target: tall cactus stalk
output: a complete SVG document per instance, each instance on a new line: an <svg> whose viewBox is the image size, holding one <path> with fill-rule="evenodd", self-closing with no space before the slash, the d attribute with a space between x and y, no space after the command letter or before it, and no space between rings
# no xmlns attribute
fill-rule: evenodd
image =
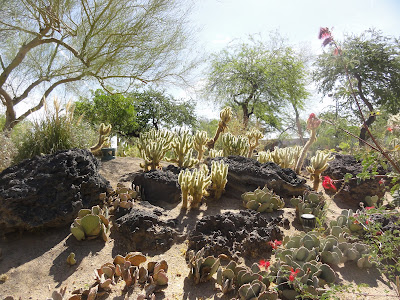
<svg viewBox="0 0 400 300"><path fill-rule="evenodd" d="M220 113L220 119L218 127L216 132L214 138L209 140L207 143L208 150L209 149L213 149L215 144L219 137L221 133L223 133L227 127L228 122L230 121L232 116L232 112L231 107L225 107Z"/></svg>

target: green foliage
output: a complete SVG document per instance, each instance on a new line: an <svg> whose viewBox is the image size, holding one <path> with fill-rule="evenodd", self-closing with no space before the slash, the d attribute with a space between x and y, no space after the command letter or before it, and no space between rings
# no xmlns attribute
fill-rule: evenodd
<svg viewBox="0 0 400 300"><path fill-rule="evenodd" d="M121 94L111 94L108 92L99 89L95 91L92 91L92 95L91 99L85 98L81 98L80 101L75 102L76 108L76 113L84 115L84 118L94 126L96 126L101 123L111 124L114 133L117 133L121 135L128 135L136 130L138 126L136 118L136 113L132 98L126 97Z"/></svg>
<svg viewBox="0 0 400 300"><path fill-rule="evenodd" d="M206 92L216 100L230 106L237 111L241 110L243 115L243 124L246 129L250 117L254 116L272 128L279 128L281 121L279 116L290 99L300 104L307 95L305 88L305 83L306 72L304 64L290 47L284 45L280 36L274 36L268 43L250 36L248 43L241 42L231 45L219 53L212 56Z"/></svg>
<svg viewBox="0 0 400 300"><path fill-rule="evenodd" d="M26 158L30 158L36 155L56 153L56 151L75 148L87 149L96 142L96 134L88 124L82 122L74 117L74 109L71 103L67 103L64 115L59 104L55 99L55 111L46 110L46 115L44 119L33 122L32 128L24 133L21 137L19 142L16 147L18 152L14 158L14 162L19 162Z"/></svg>
<svg viewBox="0 0 400 300"><path fill-rule="evenodd" d="M313 75L314 80L318 82L318 90L325 95L332 94L337 103L337 108L344 112L354 111L358 117L359 113L355 107L347 78L347 72L352 81L363 111L368 111L369 116L367 121L368 125L372 124L375 120L374 111L383 108L393 113L397 113L400 108L400 103L398 100L400 97L400 61L397 59L400 53L400 45L397 39L383 36L381 32L374 30L369 30L357 36L353 35L347 35L342 43L338 43L340 50L340 55L333 55L334 45L329 46L328 51L320 55L315 63L316 69Z"/></svg>

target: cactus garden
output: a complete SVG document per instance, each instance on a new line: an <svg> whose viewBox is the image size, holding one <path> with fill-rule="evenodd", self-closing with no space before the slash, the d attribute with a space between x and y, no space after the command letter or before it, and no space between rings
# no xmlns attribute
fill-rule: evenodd
<svg viewBox="0 0 400 300"><path fill-rule="evenodd" d="M337 33L328 27L319 27L319 48L315 50L316 43L293 44L277 31L269 34L249 35L244 39L219 34L219 29L232 27L223 18L240 1L110 0L69 1L49 0L2 1L0 8L0 300L44 299L49 300L191 300L400 299L400 41L373 28L358 34ZM221 23L214 28L216 40L198 46L196 39L201 27L191 15L196 5ZM274 22L262 6L272 1L255 1L260 8L252 11L252 20ZM247 28L246 10L254 1L240 3L240 29ZM361 10L368 6L379 13L383 1L370 1L356 9ZM298 31L293 19L288 22L293 37ZM356 11L351 0L341 10ZM400 28L398 18L385 28ZM223 5L221 12L210 8Z"/></svg>

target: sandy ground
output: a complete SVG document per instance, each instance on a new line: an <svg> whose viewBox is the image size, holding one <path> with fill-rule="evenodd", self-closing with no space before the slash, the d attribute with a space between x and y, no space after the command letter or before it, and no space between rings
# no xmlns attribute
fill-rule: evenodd
<svg viewBox="0 0 400 300"><path fill-rule="evenodd" d="M94 282L93 270L99 267L106 262L111 262L117 254L125 255L129 250L123 248L118 242L118 233L113 230L110 240L106 243L99 239L78 242L70 233L69 226L35 233L26 233L8 237L0 242L0 299L4 299L8 296L12 296L16 299L46 299L51 297L52 291L64 287L68 288L64 299L68 299L72 291L79 288L86 288ZM185 242L171 246L169 250L163 253L144 253L147 257L148 261L164 259L168 262L169 267L168 271L169 283L166 289L156 295L156 299L231 299L234 295L223 296L216 287L215 281L196 285L187 277L189 270L184 257L187 247ZM348 263L334 268L339 276L337 284L352 284L356 289L350 289L349 293L339 295L339 299L398 299L395 290L388 286L388 282L382 278L377 269L361 270L354 264ZM140 169L139 164L142 160L135 158L117 158L107 162L102 162L100 172L115 188L118 181L130 186L132 174ZM241 203L236 200L228 199L223 197L220 202L207 205L202 205L199 211L187 213L188 228L194 225L197 219L205 215L219 213L229 210L237 210L241 209ZM123 284L118 284L107 299L137 299L138 289L126 293L122 293ZM295 212L293 208L284 208L284 215L291 223L290 229L284 230L285 234L295 234L299 225L295 219ZM342 211L333 201L329 208L328 216L333 218ZM180 205L166 207L169 216L174 217L180 214ZM67 257L73 251L76 255L77 265L69 266L66 262ZM369 284L368 288L357 289L357 284ZM253 261L241 261L250 265Z"/></svg>

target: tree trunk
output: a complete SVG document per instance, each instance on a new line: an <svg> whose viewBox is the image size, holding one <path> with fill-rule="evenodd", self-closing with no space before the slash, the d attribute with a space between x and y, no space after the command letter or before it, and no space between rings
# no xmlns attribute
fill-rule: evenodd
<svg viewBox="0 0 400 300"><path fill-rule="evenodd" d="M298 134L299 137L301 142L301 145L304 146L305 142L304 143L303 133L300 121L299 113L297 107L292 103L295 113L295 118Z"/></svg>
<svg viewBox="0 0 400 300"><path fill-rule="evenodd" d="M245 130L247 130L248 126L249 119L250 113L249 115L248 107L246 103L244 103L240 106L242 106L243 116L243 125Z"/></svg>

